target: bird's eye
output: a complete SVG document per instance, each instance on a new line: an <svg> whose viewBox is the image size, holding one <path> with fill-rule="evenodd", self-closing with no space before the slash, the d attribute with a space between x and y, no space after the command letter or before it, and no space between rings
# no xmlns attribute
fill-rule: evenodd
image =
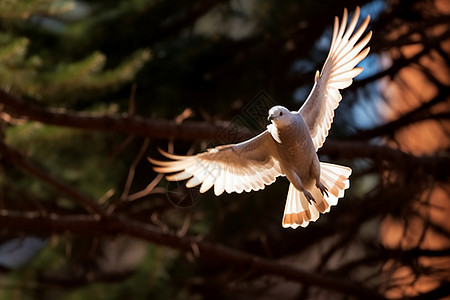
<svg viewBox="0 0 450 300"><path fill-rule="evenodd" d="M283 114L283 112L280 112L279 116L282 116Z"/></svg>

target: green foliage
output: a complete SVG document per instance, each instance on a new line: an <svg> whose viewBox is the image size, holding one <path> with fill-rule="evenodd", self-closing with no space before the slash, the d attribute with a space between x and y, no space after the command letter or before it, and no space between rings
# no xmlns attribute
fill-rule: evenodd
<svg viewBox="0 0 450 300"><path fill-rule="evenodd" d="M111 156L106 155L99 159L98 154L112 152L115 143L120 141L107 135L96 133L91 133L70 129L44 125L37 123L29 123L13 127L7 131L6 141L24 153L32 157L34 162L45 169L50 170L52 175L63 179L68 183L78 186L87 194L94 198L99 198L111 188L111 182L120 182L126 173L127 167L126 162L113 160ZM44 200L56 196L55 191L48 188L46 184L38 182L26 177L23 181L15 181L15 187L34 195L37 199Z"/></svg>
<svg viewBox="0 0 450 300"><path fill-rule="evenodd" d="M73 8L73 1L61 0L37 0L33 1L13 0L1 0L0 3L1 10L0 11L0 20L15 21L28 19L32 15L53 15L60 14L69 10Z"/></svg>
<svg viewBox="0 0 450 300"><path fill-rule="evenodd" d="M4 1L0 2L2 9L0 20L4 25L4 29L0 29L0 87L9 91L36 99L46 103L57 103L65 105L70 101L93 99L111 92L132 81L136 74L151 57L149 49L136 49L131 52L114 66L105 67L107 58L104 54L97 50L76 60L66 55L58 48L36 48L33 43L39 44L46 41L41 38L64 39L63 31L69 21L62 15L56 20L60 23L44 23L52 21L51 16L65 12L73 8L73 3L62 1L46 1ZM55 29L62 28L62 32Z"/></svg>
<svg viewBox="0 0 450 300"><path fill-rule="evenodd" d="M312 1L254 1L247 3L236 1L197 1L194 6L190 1L150 1L140 0L74 1L42 0L36 1L0 0L0 88L46 107L102 114L124 112L128 110L131 83L136 83L137 92L133 97L137 115L172 118L188 107L192 108L194 120L232 120L262 90L267 91L277 103L298 107L292 95L300 84L289 78L296 77L290 66L299 57L306 56L327 24L318 24L292 51L285 46L296 37L296 32L284 28L297 28L299 19L309 22L315 16L301 11L303 5L311 6ZM100 205L119 204L116 209L144 222L168 224L178 230L188 223L187 233L259 254L266 254L261 241L281 236L280 224L287 184L282 181L260 193L222 196L219 200L210 193L199 195L193 207L180 209L169 203L164 193L155 193L134 201L121 200L129 168L141 146L143 139L51 126L19 119L7 125L3 133L6 144L25 155L27 160L97 201L110 192ZM71 267L80 272L80 277L90 278L90 272L99 271L99 262L105 254L94 247L113 237L77 237L63 235L53 239L30 264L5 275L5 284L18 287L10 290L0 288L0 299L192 299L198 294L192 287L204 281L227 281L228 267L224 268L224 278L208 277L215 266L204 268L192 252L187 259L178 253L156 245L147 245L146 255L125 279L114 282L96 280L69 287L56 283L48 288L44 275L71 272ZM19 200L5 204L12 209L22 206L31 211L47 209L77 214L86 212L74 200L5 162L8 168L0 181L5 199L14 197ZM143 190L155 175L144 156L136 168L131 193ZM190 147L190 143L176 142L175 152L182 153ZM166 148L166 143L152 139L148 149ZM163 180L158 187L165 189L169 184ZM304 85L312 86L312 77Z"/></svg>
<svg viewBox="0 0 450 300"><path fill-rule="evenodd" d="M0 289L0 299L60 299L67 300L90 299L108 300L133 299L186 299L188 294L183 286L174 287L170 280L169 271L175 267L174 263L177 259L176 251L170 251L151 245L147 247L146 252L139 269L134 272L125 280L117 282L96 282L79 288L71 287L69 283L67 288L51 289L41 289L38 281L43 278L50 278L55 274L62 274L68 278L76 276L77 264L75 257L70 258L63 254L70 248L68 244L69 238L52 238L47 245L31 263L13 271L2 282L2 286L8 288Z"/></svg>
<svg viewBox="0 0 450 300"><path fill-rule="evenodd" d="M0 88L37 101L44 106L58 106L64 109L79 109L96 113L121 112L127 109L130 81L137 84L136 104L138 114L170 118L191 106L197 119L210 115L229 120L263 88L278 100L291 93L295 87L278 93L269 82L277 70L278 56L285 50L275 49L275 57L257 49L265 30L277 32L277 22L267 23L265 16L282 9L273 2L261 6L265 12L235 3L201 1L197 6L180 1L115 1L73 2L44 0L37 1L10 1L0 15ZM104 204L119 202L128 169L140 146L138 139L122 147L124 137L69 129L29 122L19 122L5 130L5 142L28 157L30 161L96 200L111 190L115 192ZM217 199L210 193L201 196L194 207L182 210L172 206L163 195L156 194L126 204L130 211L141 212L143 220L148 220L159 207L164 207L158 218L176 228L181 228L188 219L190 234L205 236L211 240L238 246L242 244L256 245L268 224L276 224L278 233L280 218L266 212L281 211L286 187L282 184L264 194L245 195L237 202L232 195ZM173 252L149 244L147 255L127 279L117 283L97 282L66 290L56 288L44 291L15 290L17 297L49 299L192 299L196 294L188 288L190 277L207 274ZM39 277L47 272L56 272L70 265L87 265L95 271L96 261L84 245L96 244L95 239L66 237L47 246L29 266L8 274L12 284L20 284L25 277L40 290ZM4 176L2 184L7 195L21 195L25 206L36 202L65 211L82 211L75 202L41 182L14 169ZM132 191L138 191L148 184L154 174L144 159L138 166ZM67 242L79 251L74 256L67 255ZM198 6L205 7L204 13L197 16L193 12ZM0 299L15 296L5 290ZM156 148L158 141L152 141L150 148ZM265 196L275 200L267 204ZM293 100L290 95L283 101Z"/></svg>
<svg viewBox="0 0 450 300"><path fill-rule="evenodd" d="M27 57L27 48L29 44L29 39L22 37L14 37L10 34L0 32L0 86L5 89L10 90L18 90L27 89L29 85L36 76L36 70L42 63L41 59L36 56Z"/></svg>
<svg viewBox="0 0 450 300"><path fill-rule="evenodd" d="M150 57L150 52L147 50L140 50L133 54L125 61L113 69L104 70L106 60L106 56L99 52L95 52L79 61L68 63L62 63L53 70L44 73L30 85L29 84L25 94L41 100L63 101L82 99L91 99L115 90L126 82L130 82L134 77L136 73Z"/></svg>
<svg viewBox="0 0 450 300"><path fill-rule="evenodd" d="M244 108L255 104L252 99L263 89L275 102L294 110L301 106L299 91L306 95L313 85L314 71L320 68L326 56L323 44L331 35L330 26L334 16L342 13L344 5L350 9L371 1L253 0L207 0L189 1L167 0L106 0L84 1L44 0L0 0L0 88L46 109L94 114L124 114L129 111L141 117L173 119L187 108L193 110L188 119L210 123L237 122L254 130L265 130L251 123ZM144 138L126 134L110 134L47 125L27 120L17 111L11 112L0 107L0 135L5 144L24 155L26 159L52 176L87 195L112 214L116 213L147 226L158 226L163 233L169 227L180 238L187 235L257 255L295 264L305 271L323 256L324 263L318 263L316 271L350 278L353 263L340 258L352 256L350 240L354 238L358 244L357 260L361 251L360 222L374 229L373 221L381 215L374 205L407 205L381 189L388 166L364 159L347 163L353 167L352 186L340 203L306 230L285 230L280 226L287 190L287 181L281 177L274 184L257 193L227 194L217 197L211 191L194 197L191 207L181 208L169 201L167 192L180 188L177 184L161 180L152 192L139 199L126 198L145 189L156 176L145 156L157 157L157 147L167 149L170 144L176 154L185 154L192 150L204 150L210 141L181 141L151 139L140 160L135 162ZM109 242L115 239L105 221L105 233L89 232L76 237L68 233L48 238L49 244L26 266L1 274L0 299L118 299L257 299L273 286L277 292L287 286L283 280L239 267L224 264L220 257L207 263L192 243L190 252L182 253L155 244L145 243L145 253L124 275L111 281L92 277L102 271L100 266L108 249L120 247ZM0 185L0 210L39 213L53 212L78 217L87 211L75 200L25 172L1 156ZM347 93L335 117L330 136L348 137L354 115L346 106L356 95ZM308 298L308 287L291 283L296 298ZM380 269L382 258L369 258L368 269L359 273L369 275L369 267ZM403 20L393 18L385 32L397 27ZM128 194L124 193L128 174L134 175ZM134 256L124 250L113 262ZM56 280L61 273L72 277L73 282ZM377 48L385 50L392 46L392 40ZM377 242L374 237L367 244L368 249ZM359 217L362 211L368 211L368 218ZM417 44L415 36L405 42ZM26 238L29 233L20 232L20 237ZM48 280L48 274L54 275L55 281ZM7 233L0 241L12 238ZM352 279L363 282L359 275Z"/></svg>

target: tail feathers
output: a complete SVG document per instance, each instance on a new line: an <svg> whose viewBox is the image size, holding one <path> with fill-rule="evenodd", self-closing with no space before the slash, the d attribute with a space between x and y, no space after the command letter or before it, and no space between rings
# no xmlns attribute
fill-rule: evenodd
<svg viewBox="0 0 450 300"><path fill-rule="evenodd" d="M321 162L321 181L325 186L328 190L328 197L326 197L328 202L331 206L337 205L338 199L343 197L346 189L350 188L350 183L349 178L352 172L351 168L334 164L326 163Z"/></svg>
<svg viewBox="0 0 450 300"><path fill-rule="evenodd" d="M352 171L350 168L343 166L326 163L321 163L321 182L324 184L328 191L328 195L323 196L318 188L314 185L308 189L316 201L310 204L302 192L298 190L290 183L282 224L284 228L291 227L294 229L300 226L304 227L308 226L309 222L318 220L320 213L326 213L330 211L330 207L336 205L338 201L338 199L343 197L345 189L349 188L349 177Z"/></svg>
<svg viewBox="0 0 450 300"><path fill-rule="evenodd" d="M296 228L299 226L306 227L310 221L316 221L319 217L319 213L314 204L310 204L302 192L296 189L291 182L289 187L283 219L282 226L286 228L289 227Z"/></svg>

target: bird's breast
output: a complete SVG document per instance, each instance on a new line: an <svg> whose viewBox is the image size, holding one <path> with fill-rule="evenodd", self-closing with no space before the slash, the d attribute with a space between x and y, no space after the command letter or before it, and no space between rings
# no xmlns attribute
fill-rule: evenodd
<svg viewBox="0 0 450 300"><path fill-rule="evenodd" d="M295 122L293 122L289 125L278 128L279 136L281 141L280 145L284 148L295 148L299 147L303 149L312 146L314 150L313 143L306 124L301 118Z"/></svg>
<svg viewBox="0 0 450 300"><path fill-rule="evenodd" d="M279 135L282 143L277 143L277 148L279 156L281 159L281 164L286 167L290 167L299 170L308 168L311 164L312 160L317 159L315 148L307 127L305 123L298 122L291 125L279 128Z"/></svg>

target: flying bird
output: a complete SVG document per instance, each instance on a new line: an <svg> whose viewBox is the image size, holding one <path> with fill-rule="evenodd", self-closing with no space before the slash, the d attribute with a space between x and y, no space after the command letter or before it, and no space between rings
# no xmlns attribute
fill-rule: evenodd
<svg viewBox="0 0 450 300"><path fill-rule="evenodd" d="M352 172L351 168L319 161L316 151L323 145L334 117L334 112L342 98L339 90L350 86L354 78L362 72L363 68L355 66L368 55L370 48L365 48L373 34L369 32L360 40L369 23L369 15L355 31L361 10L357 7L348 25L348 14L345 8L341 22L335 17L330 49L321 72L316 72L314 85L307 99L298 111L290 111L282 106L273 106L268 113L269 124L264 132L244 142L219 146L193 156L182 156L160 151L169 161L161 161L149 158L150 162L155 165L154 170L160 173L173 173L166 176L168 181L179 181L189 179L185 185L189 188L200 185L200 193L205 192L214 186L214 193L218 196L225 192L230 193L235 192L240 193L261 190L275 181L278 176L285 176L290 182L281 226L296 228L300 226L305 227L312 221L316 221L322 213L326 213L344 196L344 192L349 186L349 178Z"/></svg>

